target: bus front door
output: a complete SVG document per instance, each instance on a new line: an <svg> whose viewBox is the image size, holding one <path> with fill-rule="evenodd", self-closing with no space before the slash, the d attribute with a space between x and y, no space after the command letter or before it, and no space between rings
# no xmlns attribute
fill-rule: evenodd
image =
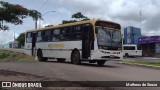
<svg viewBox="0 0 160 90"><path fill-rule="evenodd" d="M90 37L92 37L91 33L92 35L91 31L94 31L90 28L93 28L90 26L88 26L84 28L82 32L82 58L85 59L91 59L89 58L91 55L91 50L92 46L91 48L92 44L92 41Z"/></svg>
<svg viewBox="0 0 160 90"><path fill-rule="evenodd" d="M35 54L35 50L36 38L36 33L33 32L32 35L32 51L31 52L33 57Z"/></svg>

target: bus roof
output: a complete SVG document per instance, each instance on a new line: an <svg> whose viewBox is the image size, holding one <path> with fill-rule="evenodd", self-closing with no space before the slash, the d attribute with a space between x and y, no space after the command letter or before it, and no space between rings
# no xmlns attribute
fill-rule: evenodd
<svg viewBox="0 0 160 90"><path fill-rule="evenodd" d="M31 32L43 30L47 29L58 28L62 27L75 25L87 23L91 23L92 25L96 25L94 24L98 21L106 22L119 25L120 27L120 24L110 21L100 20L87 20L85 21L81 21L70 23L57 25L56 26L52 26L41 28L29 30L26 32Z"/></svg>

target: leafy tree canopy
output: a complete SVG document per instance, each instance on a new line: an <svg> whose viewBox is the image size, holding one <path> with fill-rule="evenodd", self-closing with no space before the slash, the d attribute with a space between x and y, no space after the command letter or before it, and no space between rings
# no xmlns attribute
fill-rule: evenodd
<svg viewBox="0 0 160 90"><path fill-rule="evenodd" d="M11 4L7 2L1 1L0 2L0 30L8 30L9 28L8 26L4 25L3 21L4 22L9 23L16 25L22 24L23 23L23 19L28 17L32 17L34 19L32 20L42 19L42 17L41 13L35 10L30 10L21 6L22 5L15 4Z"/></svg>
<svg viewBox="0 0 160 90"><path fill-rule="evenodd" d="M17 38L16 40L19 42L21 46L24 46L25 42L25 33L21 33Z"/></svg>
<svg viewBox="0 0 160 90"><path fill-rule="evenodd" d="M74 14L70 17L73 18L77 19L75 20L68 20L70 21L64 20L62 22L62 24L71 23L79 21L91 20L89 18L85 16L80 12Z"/></svg>
<svg viewBox="0 0 160 90"><path fill-rule="evenodd" d="M81 19L86 19L88 17L84 16L81 12L79 12L74 14L73 13L72 18Z"/></svg>

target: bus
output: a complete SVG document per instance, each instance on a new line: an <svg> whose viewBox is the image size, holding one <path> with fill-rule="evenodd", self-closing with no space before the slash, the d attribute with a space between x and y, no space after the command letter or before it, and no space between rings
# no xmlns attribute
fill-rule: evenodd
<svg viewBox="0 0 160 90"><path fill-rule="evenodd" d="M123 56L127 57L130 56L142 56L142 50L140 46L133 44L129 45L123 45Z"/></svg>
<svg viewBox="0 0 160 90"><path fill-rule="evenodd" d="M66 24L62 24L60 25L47 27L33 30L26 31L26 35L25 48L26 53L30 55L34 55L37 56L38 60L41 61L46 61L53 58L60 62L65 62L63 61L69 60L74 64L79 64L83 61L87 61L90 63L96 63L99 65L104 65L105 61L110 60L118 59L122 59L123 55L122 50L122 43L121 28L120 24L114 22L101 20L88 20L86 21L82 21Z"/></svg>

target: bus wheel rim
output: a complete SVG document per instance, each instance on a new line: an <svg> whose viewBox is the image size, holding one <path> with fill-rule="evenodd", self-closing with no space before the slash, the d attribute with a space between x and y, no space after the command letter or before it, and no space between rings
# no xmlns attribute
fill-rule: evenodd
<svg viewBox="0 0 160 90"><path fill-rule="evenodd" d="M42 59L42 55L40 51L38 54L38 59L41 60Z"/></svg>
<svg viewBox="0 0 160 90"><path fill-rule="evenodd" d="M78 53L76 51L73 56L73 61L74 63L78 63L78 58L79 60Z"/></svg>

